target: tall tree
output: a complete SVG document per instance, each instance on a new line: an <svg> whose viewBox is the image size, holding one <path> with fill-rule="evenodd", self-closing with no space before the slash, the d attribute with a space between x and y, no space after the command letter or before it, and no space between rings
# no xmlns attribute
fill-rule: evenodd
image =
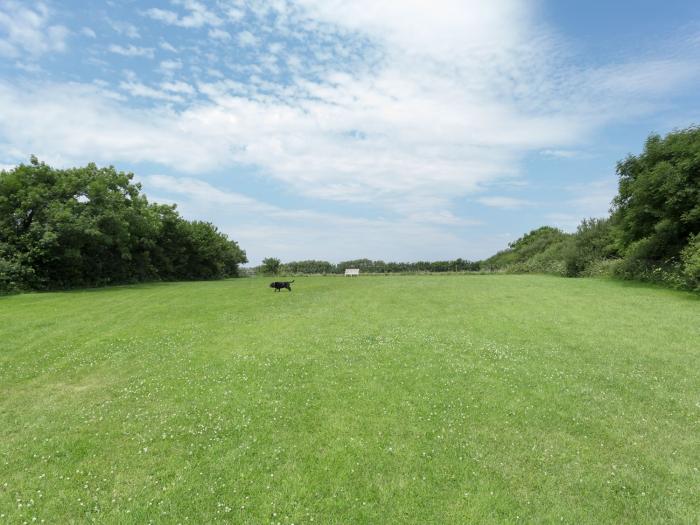
<svg viewBox="0 0 700 525"><path fill-rule="evenodd" d="M638 156L631 155L616 165L619 178L619 194L614 200L613 218L618 228L620 245L629 263L643 265L658 265L677 260L682 250L688 243L691 235L700 232L700 128L694 127L670 133L664 138L652 134L647 140L643 152Z"/></svg>

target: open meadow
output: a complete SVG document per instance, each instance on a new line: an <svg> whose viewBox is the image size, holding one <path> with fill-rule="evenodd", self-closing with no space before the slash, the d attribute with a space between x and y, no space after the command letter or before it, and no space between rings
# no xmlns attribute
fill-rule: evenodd
<svg viewBox="0 0 700 525"><path fill-rule="evenodd" d="M499 275L419 275L413 276L297 277L291 292L274 293L264 279L152 284L58 293L27 294L0 298L0 522L17 523L403 523L532 522L597 523L697 522L700 517L700 301L697 295L611 280Z"/></svg>

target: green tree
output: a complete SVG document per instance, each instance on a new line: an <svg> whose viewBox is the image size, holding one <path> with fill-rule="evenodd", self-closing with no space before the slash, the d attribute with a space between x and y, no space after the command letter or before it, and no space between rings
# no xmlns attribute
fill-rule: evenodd
<svg viewBox="0 0 700 525"><path fill-rule="evenodd" d="M610 218L590 218L582 221L564 251L564 260L566 268L566 275L572 277L581 275L590 265L597 261L614 258L617 254L614 230Z"/></svg>
<svg viewBox="0 0 700 525"><path fill-rule="evenodd" d="M263 259L262 263L261 270L264 274L274 275L278 274L281 266L281 261L277 258L270 257Z"/></svg>
<svg viewBox="0 0 700 525"><path fill-rule="evenodd" d="M193 279L214 278L236 275L239 263L246 262L245 252L209 223L190 223L181 218L174 207L148 203L140 185L133 183L133 174L116 171L113 167L99 168L94 164L65 170L54 169L32 157L29 164L22 164L12 170L0 172L0 290L61 288L158 279Z"/></svg>
<svg viewBox="0 0 700 525"><path fill-rule="evenodd" d="M624 269L630 276L638 274L648 268L665 266L678 261L681 252L688 243L691 235L700 232L700 128L694 127L670 133L664 138L652 134L647 140L643 152L638 156L631 155L616 165L619 178L619 194L614 200L613 218L617 226L619 245L625 257Z"/></svg>

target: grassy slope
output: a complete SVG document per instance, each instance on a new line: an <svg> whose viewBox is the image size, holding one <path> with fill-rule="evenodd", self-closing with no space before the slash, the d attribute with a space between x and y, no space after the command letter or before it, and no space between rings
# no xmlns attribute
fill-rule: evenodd
<svg viewBox="0 0 700 525"><path fill-rule="evenodd" d="M409 276L405 277L298 278L293 292L273 293L262 280L150 285L68 293L22 295L0 299L0 457L0 520L61 522L95 520L124 523L155 521L257 523L462 523L466 521L695 522L700 514L700 300L692 295L601 280L570 280L539 276Z"/></svg>

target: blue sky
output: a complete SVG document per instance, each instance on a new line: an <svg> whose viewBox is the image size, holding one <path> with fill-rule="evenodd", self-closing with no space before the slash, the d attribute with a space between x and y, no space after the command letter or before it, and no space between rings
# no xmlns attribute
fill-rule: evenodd
<svg viewBox="0 0 700 525"><path fill-rule="evenodd" d="M3 0L0 4L0 167L8 168L35 155L56 166L74 166L92 161L134 172L151 200L176 203L185 217L212 221L246 249L253 264L270 255L289 260L312 258L335 261L360 257L389 260L482 259L531 229L547 223L571 231L583 217L605 216L616 189L615 162L641 150L646 135L700 123L700 2L606 1L445 0L439 1L244 0L32 1Z"/></svg>

